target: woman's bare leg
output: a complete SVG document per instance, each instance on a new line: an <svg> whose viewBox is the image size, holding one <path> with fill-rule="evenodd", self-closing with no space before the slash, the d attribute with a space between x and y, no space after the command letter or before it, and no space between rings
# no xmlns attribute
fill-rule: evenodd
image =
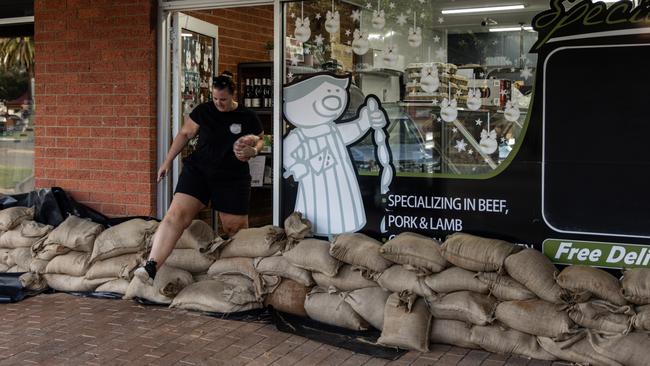
<svg viewBox="0 0 650 366"><path fill-rule="evenodd" d="M219 212L219 216L223 227L224 232L230 237L236 234L239 230L248 228L248 215L238 215L221 212Z"/></svg>
<svg viewBox="0 0 650 366"><path fill-rule="evenodd" d="M155 270L158 270L164 263L172 251L183 232L191 223L194 218L205 205L197 199L189 195L182 193L176 193L173 198L171 205L168 211L154 234L152 248L149 257L148 263L143 267L138 269L135 274L143 280L151 282L152 278L151 268L147 268L149 261L155 262Z"/></svg>
<svg viewBox="0 0 650 366"><path fill-rule="evenodd" d="M157 262L157 268L160 268L172 251L183 232L191 223L194 218L205 205L194 197L183 193L176 193L173 198L171 205L157 229L153 239L153 243L149 258Z"/></svg>

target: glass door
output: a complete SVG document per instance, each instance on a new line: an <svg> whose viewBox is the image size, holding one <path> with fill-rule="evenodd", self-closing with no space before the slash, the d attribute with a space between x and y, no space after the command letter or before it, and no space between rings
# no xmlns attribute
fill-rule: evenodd
<svg viewBox="0 0 650 366"><path fill-rule="evenodd" d="M171 110L170 127L171 137L167 152L171 144L171 139L177 135L181 129L185 119L198 104L211 100L211 85L212 79L218 72L218 26L180 12L174 12L172 16L172 25L170 29L171 46L170 50L171 62ZM162 204L162 212L166 212L170 205L173 194L173 189L177 184L179 175L182 168L182 159L192 152L198 139L197 135L174 161L170 178L166 178L164 184L166 188Z"/></svg>

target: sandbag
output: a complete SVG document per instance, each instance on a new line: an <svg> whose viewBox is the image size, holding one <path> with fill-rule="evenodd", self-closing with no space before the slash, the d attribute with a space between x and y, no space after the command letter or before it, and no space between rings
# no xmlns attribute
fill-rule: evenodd
<svg viewBox="0 0 650 366"><path fill-rule="evenodd" d="M447 261L457 266L471 271L480 272L488 272L500 270L508 256L520 250L520 248L510 243L500 240L479 237L464 233L455 233L447 237L441 248L443 255Z"/></svg>
<svg viewBox="0 0 650 366"><path fill-rule="evenodd" d="M310 221L302 217L302 213L298 212L294 212L285 219L284 223L284 227L287 238L287 243L284 250L289 250L293 248L298 242L306 237L312 237L311 226L312 228Z"/></svg>
<svg viewBox="0 0 650 366"><path fill-rule="evenodd" d="M322 273L329 276L335 276L342 264L339 260L331 256L329 251L330 243L326 241L315 239L303 239L294 248L282 254L287 260L297 267L305 269L309 271Z"/></svg>
<svg viewBox="0 0 650 366"><path fill-rule="evenodd" d="M557 282L559 286L569 291L575 296L579 296L580 293L587 292L598 298L619 306L626 305L627 302L621 293L621 286L617 278L605 271L601 269L593 267L578 265L573 265L563 269L557 277Z"/></svg>
<svg viewBox="0 0 650 366"><path fill-rule="evenodd" d="M247 257L251 258L258 257L266 257L271 256L284 249L286 242L286 237L284 229L270 225L257 228L243 229L237 232L227 244L220 248L220 258Z"/></svg>
<svg viewBox="0 0 650 366"><path fill-rule="evenodd" d="M472 349L479 349L480 347L470 341L472 326L464 322L456 320L440 319L433 318L430 335L430 344L443 344Z"/></svg>
<svg viewBox="0 0 650 366"><path fill-rule="evenodd" d="M424 297L432 296L433 292L425 283L424 277L418 275L416 272L408 270L401 265L393 265L393 266L384 271L377 279L377 283L383 288L392 292L399 293L404 291Z"/></svg>
<svg viewBox="0 0 650 366"><path fill-rule="evenodd" d="M264 258L262 257L254 259L253 263L255 270L259 273L269 275L279 276L283 278L290 279L304 286L311 287L314 283L311 273L308 271L293 265L283 256L273 256Z"/></svg>
<svg viewBox="0 0 650 366"><path fill-rule="evenodd" d="M505 263L505 267L507 272L514 280L519 282L543 300L558 304L563 303L566 296L565 291L556 283L555 278L558 272L551 260L538 250L528 248L506 258Z"/></svg>
<svg viewBox="0 0 650 366"><path fill-rule="evenodd" d="M154 220L146 221L142 219L133 219L107 229L100 234L96 239L91 258L91 262L94 262L125 254L134 253L145 251L149 248L151 239L158 226L158 222Z"/></svg>
<svg viewBox="0 0 650 366"><path fill-rule="evenodd" d="M607 335L596 332L589 332L589 342L597 352L626 366L648 366L648 351L650 348L650 337L647 333L633 332L626 335Z"/></svg>
<svg viewBox="0 0 650 366"><path fill-rule="evenodd" d="M126 254L100 261L98 261L91 265L86 274L86 278L90 279L103 278L113 278L129 280L132 278L132 273L138 266L144 262L144 258L138 254Z"/></svg>
<svg viewBox="0 0 650 366"><path fill-rule="evenodd" d="M256 296L258 302L263 302L263 295L269 292L273 288L268 288L265 283L263 276L256 271L253 263L255 259L251 258L226 258L224 259L220 259L214 262L209 268L207 273L213 278L221 275L236 274L245 276L253 281ZM276 286L280 281L278 280Z"/></svg>
<svg viewBox="0 0 650 366"><path fill-rule="evenodd" d="M29 290L35 291L39 291L44 290L48 287L46 279L40 274L31 272L26 272L19 277L19 281L22 287Z"/></svg>
<svg viewBox="0 0 650 366"><path fill-rule="evenodd" d="M491 295L502 301L521 300L534 299L538 297L535 294L509 276L500 274L495 272L482 272L477 275L478 280L488 285L490 295Z"/></svg>
<svg viewBox="0 0 650 366"><path fill-rule="evenodd" d="M89 253L73 251L67 254L54 257L46 266L45 273L52 274L66 274L72 276L84 276L89 268ZM109 276L104 278L110 278Z"/></svg>
<svg viewBox="0 0 650 366"><path fill-rule="evenodd" d="M49 287L59 291L70 292L93 292L100 285L114 279L110 278L89 280L82 276L72 276L64 274L43 274L43 276L47 282Z"/></svg>
<svg viewBox="0 0 650 366"><path fill-rule="evenodd" d="M384 311L384 326L380 337L376 343L386 346L398 347L426 352L429 350L429 342L431 323L431 316L423 299L417 299L410 307L401 300L399 294L392 294L387 300Z"/></svg>
<svg viewBox="0 0 650 366"><path fill-rule="evenodd" d="M0 248L11 248L30 247L45 237L54 228L50 225L46 225L30 220L25 220L13 229L6 232L0 236Z"/></svg>
<svg viewBox="0 0 650 366"><path fill-rule="evenodd" d="M185 270L192 273L199 273L206 272L214 262L214 258L209 257L194 249L174 249L167 259L165 263L171 266Z"/></svg>
<svg viewBox="0 0 650 366"><path fill-rule="evenodd" d="M409 232L405 232L398 235L384 244L380 249L380 254L386 259L392 262L405 265L409 265L421 269L425 269L434 273L442 271L448 264L441 252L440 243L436 240L430 238L419 234Z"/></svg>
<svg viewBox="0 0 650 366"><path fill-rule="evenodd" d="M499 303L496 309L495 316L502 323L511 328L530 334L557 339L566 339L570 334L574 333L575 325L561 306L539 299L534 300L508 301Z"/></svg>
<svg viewBox="0 0 650 366"><path fill-rule="evenodd" d="M28 268L24 268L18 265L15 265L13 266L6 271L9 273L21 273L28 272L29 270Z"/></svg>
<svg viewBox="0 0 650 366"><path fill-rule="evenodd" d="M311 290L311 288L288 278L284 278L276 289L271 293L265 297L264 304L266 306L270 306L279 311L295 315L307 317L307 315L304 306L307 295Z"/></svg>
<svg viewBox="0 0 650 366"><path fill-rule="evenodd" d="M0 249L0 263L3 264L7 265L11 267L11 266L15 265L14 259L12 258L11 253L13 249Z"/></svg>
<svg viewBox="0 0 650 366"><path fill-rule="evenodd" d="M341 234L336 236L330 246L330 254L337 259L345 263L365 268L371 271L378 273L382 272L393 264L384 258L380 253L381 243L378 241L363 234L357 233L350 234Z"/></svg>
<svg viewBox="0 0 650 366"><path fill-rule="evenodd" d="M39 259L49 261L55 257L61 255L67 254L67 253L71 252L71 249L60 244L51 244L46 246L42 246L37 243L36 245L31 248L32 255L35 259ZM44 241L41 242L44 243Z"/></svg>
<svg viewBox="0 0 650 366"><path fill-rule="evenodd" d="M229 313L238 312L261 308L263 305L257 301L252 289L239 286L235 286L219 279L213 279L192 284L184 288L173 300L170 307L190 310L223 313Z"/></svg>
<svg viewBox="0 0 650 366"><path fill-rule="evenodd" d="M345 302L349 304L355 312L371 325L375 328L381 331L383 328L385 304L391 293L379 287L369 287L355 290L348 293L345 297Z"/></svg>
<svg viewBox="0 0 650 366"><path fill-rule="evenodd" d="M495 299L486 295L481 294L468 291L460 291L448 294L444 296L432 297L428 297L427 300L430 310L435 319L442 319L457 320L478 325L486 325L490 323L494 320L494 313L497 303Z"/></svg>
<svg viewBox="0 0 650 366"><path fill-rule="evenodd" d="M45 273L46 268L49 263L49 261L47 261L39 259L33 259L31 263L29 268L30 272L42 274L43 273Z"/></svg>
<svg viewBox="0 0 650 366"><path fill-rule="evenodd" d="M44 245L59 244L69 248L74 251L87 252L91 252L96 238L103 230L103 226L90 220L71 215L62 222L59 226L52 230L45 241Z"/></svg>
<svg viewBox="0 0 650 366"><path fill-rule="evenodd" d="M310 318L323 323L332 325L356 331L367 330L370 325L355 312L349 304L345 302L343 298L344 294L336 293L330 294L319 288L316 287L307 295L304 306L306 312Z"/></svg>
<svg viewBox="0 0 650 366"><path fill-rule="evenodd" d="M215 238L214 232L209 224L201 220L193 220L188 228L184 230L181 236L175 245L175 249L193 249L197 250L206 249Z"/></svg>
<svg viewBox="0 0 650 366"><path fill-rule="evenodd" d="M95 292L108 292L123 295L126 293L130 283L130 281L122 278L118 279L112 280L101 285L95 289Z"/></svg>
<svg viewBox="0 0 650 366"><path fill-rule="evenodd" d="M570 307L568 311L569 317L577 324L585 328L596 330L600 332L604 332L616 334L625 334L629 333L633 326L633 320L634 310L629 306L616 306L601 300L594 301L576 304Z"/></svg>
<svg viewBox="0 0 650 366"><path fill-rule="evenodd" d="M622 294L625 299L633 304L640 305L650 304L650 269L646 268L636 268L625 271L621 280Z"/></svg>
<svg viewBox="0 0 650 366"><path fill-rule="evenodd" d="M19 225L22 221L27 220L33 220L34 216L35 209L32 207L12 207L0 210L0 231L8 231L14 228Z"/></svg>
<svg viewBox="0 0 650 366"><path fill-rule="evenodd" d="M29 270L30 266L33 259L31 253L31 249L26 247L18 248L12 250L11 255L14 263L20 267Z"/></svg>
<svg viewBox="0 0 650 366"><path fill-rule="evenodd" d="M636 315L633 319L633 324L636 329L641 330L650 331L650 305L640 306L636 307Z"/></svg>
<svg viewBox="0 0 650 366"><path fill-rule="evenodd" d="M363 288L374 287L378 286L377 282L365 278L362 270L356 269L353 266L345 264L340 267L336 276L331 277L317 272L312 274L314 280L319 287L338 292L351 291Z"/></svg>
<svg viewBox="0 0 650 366"><path fill-rule="evenodd" d="M448 293L467 290L483 294L487 294L489 290L488 284L476 278L477 274L459 267L451 267L439 273L435 273L424 278L425 284L435 292L438 293Z"/></svg>
<svg viewBox="0 0 650 366"><path fill-rule="evenodd" d="M175 268L168 265L163 265L157 272L153 285L146 284L136 276L131 280L123 299L131 299L138 297L153 302L163 304L170 304L174 296L187 286L193 283L192 275L188 272L181 269Z"/></svg>
<svg viewBox="0 0 650 366"><path fill-rule="evenodd" d="M586 330L563 341L556 341L547 337L537 337L538 342L542 348L559 359L583 365L600 366L624 366L617 362L595 351L595 350L586 337Z"/></svg>
<svg viewBox="0 0 650 366"><path fill-rule="evenodd" d="M507 355L514 354L540 360L545 360L552 361L558 359L546 351L538 344L535 336L512 329L506 329L497 325L481 326L477 326L472 327L470 341L478 345L482 348L490 352Z"/></svg>

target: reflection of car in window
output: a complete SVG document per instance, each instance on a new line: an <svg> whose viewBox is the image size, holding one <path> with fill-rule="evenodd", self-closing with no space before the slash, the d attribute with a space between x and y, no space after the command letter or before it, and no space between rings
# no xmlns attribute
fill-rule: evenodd
<svg viewBox="0 0 650 366"><path fill-rule="evenodd" d="M392 154L392 161L397 173L432 173L439 170L440 164L439 154L431 147L427 148L425 139L415 123L408 114L400 110L399 106L384 105L390 121L387 129L389 134L388 140ZM354 163L359 171L378 171L380 167L376 161L375 148L372 142L372 137L370 133L365 138L349 148Z"/></svg>

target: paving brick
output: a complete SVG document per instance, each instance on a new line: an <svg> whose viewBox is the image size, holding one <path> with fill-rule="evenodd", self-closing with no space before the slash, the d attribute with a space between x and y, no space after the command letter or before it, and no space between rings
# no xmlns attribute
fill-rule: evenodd
<svg viewBox="0 0 650 366"><path fill-rule="evenodd" d="M4 304L0 316L0 365L135 365L222 365L227 366L248 365L252 366L281 365L337 365L352 366L365 365L420 366L473 365L492 366L515 365L548 366L568 366L568 363L529 360L523 357L499 355L481 351L435 344L425 353L411 351L394 361L376 358L320 343L306 338L277 331L273 325L257 322L248 323L210 317L197 313L163 307L146 307L130 301L80 298L64 294L39 295L16 304Z"/></svg>

